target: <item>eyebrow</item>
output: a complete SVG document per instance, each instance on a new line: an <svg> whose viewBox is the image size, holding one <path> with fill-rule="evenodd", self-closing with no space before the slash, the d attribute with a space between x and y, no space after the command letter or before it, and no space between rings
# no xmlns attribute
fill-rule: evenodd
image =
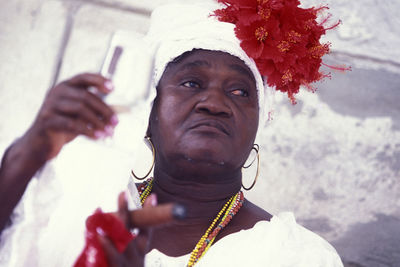
<svg viewBox="0 0 400 267"><path fill-rule="evenodd" d="M191 69L204 66L207 67L211 67L210 63L204 60L195 60L197 61L192 61L185 64L180 68L179 67L179 71L182 71L187 69Z"/></svg>
<svg viewBox="0 0 400 267"><path fill-rule="evenodd" d="M211 67L211 65L208 61L202 60L196 60L187 63L182 66L178 71L183 71L187 69L189 69L189 70L194 68L206 66L204 67ZM229 65L229 68L246 76L251 80L255 82L255 78L253 74L248 69L243 67L243 66L236 64L233 64Z"/></svg>
<svg viewBox="0 0 400 267"><path fill-rule="evenodd" d="M236 71L245 75L250 79L255 82L255 78L253 74L247 69L237 64L233 64L229 66L231 69Z"/></svg>

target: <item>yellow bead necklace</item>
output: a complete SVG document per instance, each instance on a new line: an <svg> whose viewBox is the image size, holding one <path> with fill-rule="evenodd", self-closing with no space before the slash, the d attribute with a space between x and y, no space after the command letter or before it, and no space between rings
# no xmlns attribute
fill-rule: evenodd
<svg viewBox="0 0 400 267"><path fill-rule="evenodd" d="M244 197L242 191L240 191L230 198L225 204L219 212L216 217L211 224L204 234L200 239L191 253L187 266L190 267L195 265L200 259L208 250L214 241L217 235L230 221L233 217L239 210L243 203ZM141 203L143 204L145 200L151 192L153 184L153 179L151 178L143 182L139 187L139 191Z"/></svg>

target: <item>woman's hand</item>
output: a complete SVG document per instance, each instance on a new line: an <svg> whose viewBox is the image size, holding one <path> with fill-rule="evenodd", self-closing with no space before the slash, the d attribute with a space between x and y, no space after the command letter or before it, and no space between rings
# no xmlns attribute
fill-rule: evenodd
<svg viewBox="0 0 400 267"><path fill-rule="evenodd" d="M176 219L183 219L185 216L185 208L178 204L169 204L157 205L157 199L155 194L151 194L145 201L142 209L131 211L128 210L128 206L123 192L121 193L118 199L118 212L114 214L119 218L120 218L128 229L139 228L139 233L128 245L125 251L121 254L116 248L112 242L101 229L97 229L99 239L107 258L110 267L139 266L144 266L144 258L149 249L149 244L152 227L170 222Z"/></svg>
<svg viewBox="0 0 400 267"><path fill-rule="evenodd" d="M97 96L88 89L93 88L99 92L106 94L113 90L112 82L100 75L85 73L76 76L57 85L49 91L39 112L33 124L24 137L29 140L30 148L38 153L42 153L41 157L45 157L46 160L53 158L58 154L63 145L74 139L77 135L83 135L95 139L112 135L114 126L119 123L112 109L108 106Z"/></svg>
<svg viewBox="0 0 400 267"><path fill-rule="evenodd" d="M24 135L8 148L3 157L0 167L0 208L0 234L5 226L11 213L23 194L32 176L50 159L56 156L64 145L79 135L83 135L93 138L100 138L112 134L113 128L118 122L114 112L98 97L89 91L89 87L102 93L109 93L113 89L110 81L98 74L80 74L59 84L50 90L33 124Z"/></svg>
<svg viewBox="0 0 400 267"><path fill-rule="evenodd" d="M139 231L139 234L128 245L126 249L123 254L118 251L112 242L105 234L102 230L98 229L98 236L107 258L110 267L139 266L144 266L144 257L148 250L149 240L151 228L142 226ZM131 213L128 209L128 205L124 193L120 193L118 200L118 211L116 214L123 222L127 228L127 229L131 229L135 228L131 219ZM155 207L157 204L157 200L156 195L152 194L145 201L143 206L143 210L147 209L150 207Z"/></svg>

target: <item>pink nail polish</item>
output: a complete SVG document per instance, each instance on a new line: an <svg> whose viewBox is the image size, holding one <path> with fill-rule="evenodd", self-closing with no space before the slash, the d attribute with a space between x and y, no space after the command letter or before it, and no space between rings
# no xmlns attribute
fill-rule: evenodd
<svg viewBox="0 0 400 267"><path fill-rule="evenodd" d="M105 137L105 133L101 131L96 131L95 130L94 135L96 139L100 139Z"/></svg>
<svg viewBox="0 0 400 267"><path fill-rule="evenodd" d="M152 206L156 206L158 201L157 200L157 196L154 194L152 194L151 200L151 204Z"/></svg>
<svg viewBox="0 0 400 267"><path fill-rule="evenodd" d="M104 129L106 137L107 136L112 136L114 132L113 127L109 125L107 125Z"/></svg>
<svg viewBox="0 0 400 267"><path fill-rule="evenodd" d="M114 90L114 86L112 82L108 80L104 83L104 87L109 91L113 91Z"/></svg>
<svg viewBox="0 0 400 267"><path fill-rule="evenodd" d="M102 213L102 209L98 207L98 208L95 209L94 213Z"/></svg>
<svg viewBox="0 0 400 267"><path fill-rule="evenodd" d="M102 236L106 236L106 234L103 230L102 228L98 227L97 226L96 231L97 233Z"/></svg>
<svg viewBox="0 0 400 267"><path fill-rule="evenodd" d="M117 125L119 121L117 116L115 115L113 115L110 120L110 122L112 126L116 126Z"/></svg>

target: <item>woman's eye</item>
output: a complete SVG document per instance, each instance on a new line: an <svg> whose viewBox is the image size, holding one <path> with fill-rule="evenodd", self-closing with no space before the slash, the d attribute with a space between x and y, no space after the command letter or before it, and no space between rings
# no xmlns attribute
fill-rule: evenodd
<svg viewBox="0 0 400 267"><path fill-rule="evenodd" d="M240 96L245 97L249 96L249 94L246 90L242 89L238 89L231 91L232 94L236 96Z"/></svg>
<svg viewBox="0 0 400 267"><path fill-rule="evenodd" d="M191 88L200 88L200 85L197 83L193 81L188 81L184 83L183 82L183 86Z"/></svg>

